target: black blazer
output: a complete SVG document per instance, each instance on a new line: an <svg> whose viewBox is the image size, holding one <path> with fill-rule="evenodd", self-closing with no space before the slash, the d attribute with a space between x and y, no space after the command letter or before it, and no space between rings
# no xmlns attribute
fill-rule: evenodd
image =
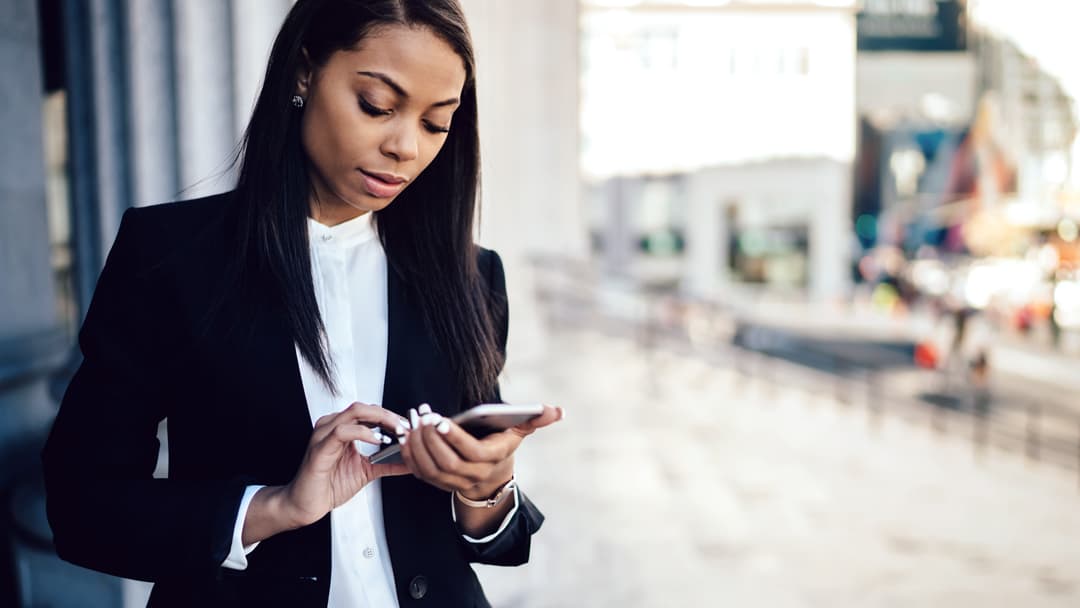
<svg viewBox="0 0 1080 608"><path fill-rule="evenodd" d="M292 479L306 451L312 428L292 340L281 315L268 306L229 297L209 324L206 314L216 296L230 293L223 267L237 233L231 193L197 200L126 210L78 338L84 359L68 388L42 454L47 496L47 512L58 556L75 564L122 577L155 582L148 607L327 606L331 565L329 514L315 524L266 539L249 556L244 572L223 568L244 487L249 484L284 485ZM449 494L409 475L383 479L383 513L400 606L490 606L469 562L514 566L528 561L531 535L539 529L544 517L525 496L508 530L486 545L466 543L451 518ZM425 401L448 416L467 405L446 361L440 354L393 266L388 271L389 341L383 406L401 414ZM482 249L477 261L497 309L502 349L507 335L504 273L497 253ZM155 427L168 418L169 478L152 479L159 446Z"/></svg>

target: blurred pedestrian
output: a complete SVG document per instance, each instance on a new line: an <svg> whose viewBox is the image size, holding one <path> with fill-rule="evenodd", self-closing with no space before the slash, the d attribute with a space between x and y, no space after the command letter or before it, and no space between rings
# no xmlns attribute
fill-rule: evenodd
<svg viewBox="0 0 1080 608"><path fill-rule="evenodd" d="M543 517L516 484L513 453L526 435L563 417L561 409L547 406L539 419L478 440L421 403L426 401L447 416L478 403L501 401L497 378L503 365L509 321L501 258L472 242L479 167L475 70L471 40L457 0L298 0L290 11L274 44L262 89L247 130L236 190L200 200L127 210L78 338L84 359L68 388L43 453L48 515L59 555L72 563L122 577L155 582L149 606L399 606L422 599L427 606L489 606L469 562L508 565L525 563ZM155 430L164 418L168 426L168 478L153 478L159 448ZM398 435L402 462L372 464L367 457Z"/></svg>
<svg viewBox="0 0 1080 608"><path fill-rule="evenodd" d="M984 409L989 404L990 386L990 377L989 352L991 336L991 329L988 321L980 311L961 302L953 302L949 308L948 313L952 330L948 341L949 345L943 362L944 394L955 397L959 405L969 406L976 410Z"/></svg>

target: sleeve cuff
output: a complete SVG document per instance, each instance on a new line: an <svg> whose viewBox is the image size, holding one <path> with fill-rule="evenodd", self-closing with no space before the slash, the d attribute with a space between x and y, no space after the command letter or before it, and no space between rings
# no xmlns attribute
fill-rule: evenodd
<svg viewBox="0 0 1080 608"><path fill-rule="evenodd" d="M514 503L512 508L506 515L497 530L488 535L478 539L462 534L463 538L470 543L481 544L489 542L497 537L506 530L519 508L520 503L518 486L515 482L512 493ZM450 497L452 518L455 524L457 523L456 508L453 492Z"/></svg>
<svg viewBox="0 0 1080 608"><path fill-rule="evenodd" d="M246 556L258 546L259 541L245 547L242 543L242 534L249 505L257 491L266 486L260 485L248 485L240 503L234 528L230 552L222 564L223 567L238 570L245 570L248 565Z"/></svg>

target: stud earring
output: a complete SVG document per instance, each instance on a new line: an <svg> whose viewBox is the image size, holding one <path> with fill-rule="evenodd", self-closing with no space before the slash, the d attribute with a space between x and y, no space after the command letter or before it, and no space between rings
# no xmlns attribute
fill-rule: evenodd
<svg viewBox="0 0 1080 608"><path fill-rule="evenodd" d="M296 108L303 108L305 102L304 98L299 95L294 95L292 98L292 105Z"/></svg>

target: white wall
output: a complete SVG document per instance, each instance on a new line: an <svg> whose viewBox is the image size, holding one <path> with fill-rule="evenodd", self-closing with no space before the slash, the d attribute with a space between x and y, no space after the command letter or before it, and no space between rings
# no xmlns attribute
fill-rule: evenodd
<svg viewBox="0 0 1080 608"><path fill-rule="evenodd" d="M928 95L937 95L949 99L959 122L965 122L973 116L975 104L976 67L973 54L961 52L948 53L908 52L865 52L858 55L856 63L857 93L857 110L861 114L885 110L901 115L921 116L923 99Z"/></svg>
<svg viewBox="0 0 1080 608"><path fill-rule="evenodd" d="M528 252L584 254L585 235L578 164L578 6L576 0L463 0L463 4L476 47L483 164L483 220L480 241L514 256Z"/></svg>
<svg viewBox="0 0 1080 608"><path fill-rule="evenodd" d="M501 253L506 269L511 311L511 325L508 349L510 362L521 363L544 352L544 337L532 296L532 275L525 259L529 253L563 254L583 257L587 252L578 158L578 2L574 0L462 0L475 45L478 68L478 96L482 154L482 211L478 242Z"/></svg>
<svg viewBox="0 0 1080 608"><path fill-rule="evenodd" d="M587 62L583 74L584 170L587 178L691 171L705 167L787 157L822 157L848 162L854 155L854 99L855 23L851 8L776 7L766 8L731 7L664 9L589 10L583 20Z"/></svg>

